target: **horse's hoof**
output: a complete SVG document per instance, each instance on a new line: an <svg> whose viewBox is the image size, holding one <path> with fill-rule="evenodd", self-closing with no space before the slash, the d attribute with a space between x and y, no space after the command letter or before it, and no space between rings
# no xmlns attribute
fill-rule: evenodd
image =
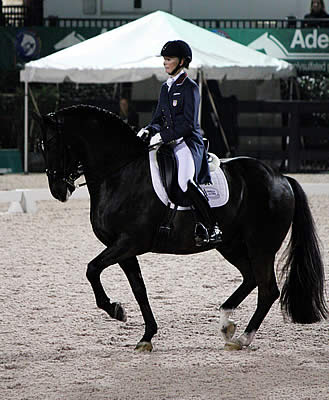
<svg viewBox="0 0 329 400"><path fill-rule="evenodd" d="M153 347L151 342L141 341L136 345L135 350L138 352L151 352L153 348Z"/></svg>
<svg viewBox="0 0 329 400"><path fill-rule="evenodd" d="M234 335L236 330L236 325L233 321L229 321L229 324L223 328L221 330L222 335L225 341L230 341Z"/></svg>
<svg viewBox="0 0 329 400"><path fill-rule="evenodd" d="M235 342L231 341L232 342L226 342L224 348L224 350L231 351L233 351L242 350L243 346L239 342Z"/></svg>
<svg viewBox="0 0 329 400"><path fill-rule="evenodd" d="M114 308L112 317L120 321L125 322L127 321L127 315L125 310L121 304L122 303L113 303L112 305Z"/></svg>

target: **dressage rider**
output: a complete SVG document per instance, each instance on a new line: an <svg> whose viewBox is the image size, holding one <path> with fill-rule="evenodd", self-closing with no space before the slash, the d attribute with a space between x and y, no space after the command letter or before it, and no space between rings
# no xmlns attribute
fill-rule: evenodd
<svg viewBox="0 0 329 400"><path fill-rule="evenodd" d="M196 226L196 245L201 246L205 244L216 244L221 242L221 232L212 212L206 196L198 184L210 184L211 180L206 151L202 137L198 120L200 97L198 85L188 77L184 69L188 69L192 58L192 51L188 44L181 40L174 40L166 43L163 47L161 53L163 57L165 71L169 76L168 80L162 85L156 110L151 123L139 132L138 136L152 145L170 142L174 144L173 150L177 160L178 168L178 182L181 189L189 198L197 212L201 215L203 224L199 223Z"/></svg>

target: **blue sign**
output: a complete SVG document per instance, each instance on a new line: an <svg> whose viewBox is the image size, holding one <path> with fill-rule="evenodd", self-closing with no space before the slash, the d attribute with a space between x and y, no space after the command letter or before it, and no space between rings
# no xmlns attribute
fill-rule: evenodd
<svg viewBox="0 0 329 400"><path fill-rule="evenodd" d="M36 33L30 30L24 29L19 31L16 35L15 45L17 56L21 59L26 62L40 57L40 40Z"/></svg>

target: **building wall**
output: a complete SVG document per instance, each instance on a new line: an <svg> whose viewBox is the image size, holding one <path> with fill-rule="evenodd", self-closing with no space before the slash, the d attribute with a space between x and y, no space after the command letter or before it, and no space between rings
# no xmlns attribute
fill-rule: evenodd
<svg viewBox="0 0 329 400"><path fill-rule="evenodd" d="M5 6L13 6L17 5L20 6L24 4L24 0L2 0L2 5Z"/></svg>
<svg viewBox="0 0 329 400"><path fill-rule="evenodd" d="M235 18L240 19L244 18L251 19L281 19L291 15L301 18L309 11L310 0L279 0L273 1L267 0L233 0L229 1L225 0L73 0L69 1L65 0L44 0L44 16L54 15L59 17L78 18L136 18L159 9L167 12L171 12L175 15L182 18L195 18L208 19L218 18L231 19ZM325 0L327 11L329 8L329 0ZM141 4L141 8L137 7Z"/></svg>

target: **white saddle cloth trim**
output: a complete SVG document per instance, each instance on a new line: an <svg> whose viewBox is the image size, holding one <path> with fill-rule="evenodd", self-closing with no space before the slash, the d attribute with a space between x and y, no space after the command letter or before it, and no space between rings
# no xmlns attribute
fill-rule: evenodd
<svg viewBox="0 0 329 400"><path fill-rule="evenodd" d="M213 184L209 185L200 185L206 191L209 201L210 207L219 207L224 205L228 202L229 198L229 193L227 181L222 169L219 167L214 170L216 171L211 171L211 177ZM160 172L156 156L156 149L149 151L149 157L151 174L153 187L157 195L162 202L166 205L170 202L173 209L174 205L169 198L161 181ZM184 207L178 206L178 210L189 210L191 207Z"/></svg>

